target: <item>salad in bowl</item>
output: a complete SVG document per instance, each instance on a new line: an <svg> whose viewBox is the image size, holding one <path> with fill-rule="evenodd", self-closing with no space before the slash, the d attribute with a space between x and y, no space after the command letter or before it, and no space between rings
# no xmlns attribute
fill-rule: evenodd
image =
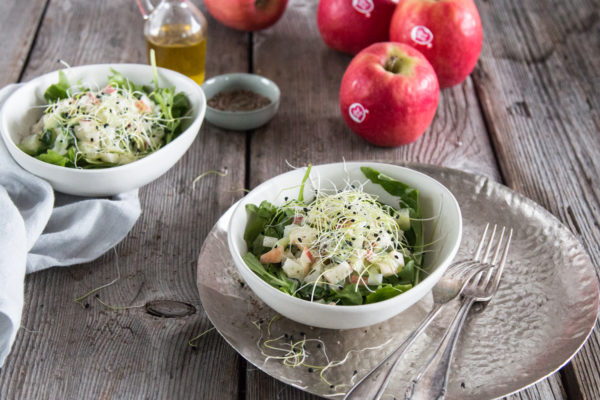
<svg viewBox="0 0 600 400"><path fill-rule="evenodd" d="M5 97L0 116L0 133L9 152L16 162L27 171L49 182L56 191L79 196L110 196L144 186L165 173L182 157L197 136L206 112L206 99L200 87L191 79L174 71L142 64L99 64L73 67L39 76L26 83L5 87L0 93L1 98Z"/></svg>
<svg viewBox="0 0 600 400"><path fill-rule="evenodd" d="M288 172L263 183L247 195L233 213L228 233L229 247L238 270L255 294L278 312L293 320L314 326L343 329L370 325L394 316L425 296L439 279L458 249L462 227L460 210L452 194L440 183L425 175L410 169L387 164L354 163L324 165Z"/></svg>

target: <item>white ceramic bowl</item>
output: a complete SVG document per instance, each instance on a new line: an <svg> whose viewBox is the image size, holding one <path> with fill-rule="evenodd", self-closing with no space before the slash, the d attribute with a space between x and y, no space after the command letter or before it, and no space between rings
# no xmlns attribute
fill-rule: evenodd
<svg viewBox="0 0 600 400"><path fill-rule="evenodd" d="M305 172L304 168L291 171L275 177L258 186L243 198L233 213L228 230L228 242L230 251L239 273L258 297L279 313L292 320L309 325L323 328L344 329L363 327L384 321L403 311L425 296L438 281L456 254L460 243L462 232L462 220L459 205L450 191L440 183L427 175L407 168L386 164L367 162L351 162L314 166L311 172L311 181L307 182L305 189L305 196L309 201L315 188L330 188L332 183L339 187L344 187L347 179L363 182L368 181L360 170L360 166L370 166L387 175L419 189L423 218L435 217L425 221L425 242L433 244L427 249L432 251L425 256L424 267L430 274L410 290L390 299L377 303L353 306L336 306L311 302L290 296L271 286L250 270L241 257L248 251L243 236L247 221L247 214L245 208L247 204L258 204L265 199L279 206L284 202L284 197L297 198L299 190L299 185ZM398 199L388 194L378 185L373 184L369 181L364 188L365 192L379 196L379 201L398 208Z"/></svg>
<svg viewBox="0 0 600 400"><path fill-rule="evenodd" d="M56 191L81 196L109 196L140 187L158 178L174 165L192 144L201 126L206 110L206 100L203 92L194 81L179 73L159 67L159 83L161 87L175 87L177 92L184 92L191 104L191 118L184 120L183 130L179 136L167 145L141 159L126 165L109 168L87 170L62 167L43 162L23 152L16 145L24 137L30 134L31 127L41 118L43 110L40 106L46 104L43 95L47 87L58 81L58 73L55 71L36 78L22 85L7 98L0 115L1 134L10 153L17 163L26 170L48 181ZM75 67L64 71L71 83L80 81L85 85L101 88L107 83L112 67L136 84L152 85L152 71L150 65L132 64L100 64Z"/></svg>

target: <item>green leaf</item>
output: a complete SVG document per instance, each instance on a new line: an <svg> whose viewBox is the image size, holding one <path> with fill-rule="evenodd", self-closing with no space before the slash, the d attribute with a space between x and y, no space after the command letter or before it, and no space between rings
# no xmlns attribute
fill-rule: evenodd
<svg viewBox="0 0 600 400"><path fill-rule="evenodd" d="M399 281L414 282L415 276L415 264L414 260L409 260L399 273L398 274Z"/></svg>
<svg viewBox="0 0 600 400"><path fill-rule="evenodd" d="M144 90L142 86L135 84L127 79L126 77L119 72L111 68L111 74L108 78L108 85L115 88L120 88L132 92L136 91L143 92Z"/></svg>
<svg viewBox="0 0 600 400"><path fill-rule="evenodd" d="M56 165L63 166L63 167L70 163L70 159L66 157L61 155L55 151L51 150L46 151L48 152L38 155L36 158L47 163L48 163Z"/></svg>
<svg viewBox="0 0 600 400"><path fill-rule="evenodd" d="M385 175L370 167L361 167L361 170L365 176L375 184L379 184L385 191L394 196L398 197L410 208L414 210L419 210L418 190L404 183Z"/></svg>
<svg viewBox="0 0 600 400"><path fill-rule="evenodd" d="M366 296L366 303L368 304L383 301L394 297L412 288L412 285L408 284L409 285L385 285L379 288L373 293Z"/></svg>
<svg viewBox="0 0 600 400"><path fill-rule="evenodd" d="M248 222L244 234L244 239L249 249L253 247L253 243L259 234L263 233L265 227L273 218L277 211L276 207L266 201L263 201L258 208L256 205L250 204L246 205L246 209L248 216Z"/></svg>
<svg viewBox="0 0 600 400"><path fill-rule="evenodd" d="M297 281L286 277L284 272L279 269L278 276L270 272L262 265L257 257L249 252L242 257L245 262L252 271L269 284L282 291L291 295L295 292L297 285Z"/></svg>
<svg viewBox="0 0 600 400"><path fill-rule="evenodd" d="M182 93L178 93L174 96L171 111L173 118L180 118L184 116L188 113L191 108L190 102L186 96Z"/></svg>
<svg viewBox="0 0 600 400"><path fill-rule="evenodd" d="M46 90L44 94L44 98L49 102L52 103L62 99L68 98L68 94L67 92L71 85L68 80L65 73L61 70L58 71L59 78L58 83L50 85Z"/></svg>
<svg viewBox="0 0 600 400"><path fill-rule="evenodd" d="M355 284L348 284L340 291L335 294L333 298L339 300L344 305L359 305L363 304L363 297L360 290L356 290Z"/></svg>

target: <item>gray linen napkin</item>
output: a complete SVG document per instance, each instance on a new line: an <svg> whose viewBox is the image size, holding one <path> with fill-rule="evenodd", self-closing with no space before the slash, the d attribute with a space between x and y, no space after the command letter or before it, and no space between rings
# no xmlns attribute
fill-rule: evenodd
<svg viewBox="0 0 600 400"><path fill-rule="evenodd" d="M115 196L109 199L82 198L54 192L51 186L45 181L32 175L21 168L10 156L4 142L0 139L0 366L1 368L11 348L20 325L23 303L24 275L55 266L64 266L88 262L97 258L120 242L132 228L141 212L137 190ZM11 85L0 90L0 105L17 86Z"/></svg>

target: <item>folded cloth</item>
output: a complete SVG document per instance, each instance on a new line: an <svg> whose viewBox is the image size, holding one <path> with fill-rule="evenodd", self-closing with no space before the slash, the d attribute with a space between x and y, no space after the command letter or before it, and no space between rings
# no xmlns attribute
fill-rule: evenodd
<svg viewBox="0 0 600 400"><path fill-rule="evenodd" d="M56 266L64 266L88 262L97 258L120 242L132 228L141 213L137 190L104 199L77 197L54 192L50 184L22 169L11 157L4 143L0 139L0 366L1 368L10 350L20 326L23 304L24 280L25 274ZM12 85L0 90L0 105L17 86Z"/></svg>

